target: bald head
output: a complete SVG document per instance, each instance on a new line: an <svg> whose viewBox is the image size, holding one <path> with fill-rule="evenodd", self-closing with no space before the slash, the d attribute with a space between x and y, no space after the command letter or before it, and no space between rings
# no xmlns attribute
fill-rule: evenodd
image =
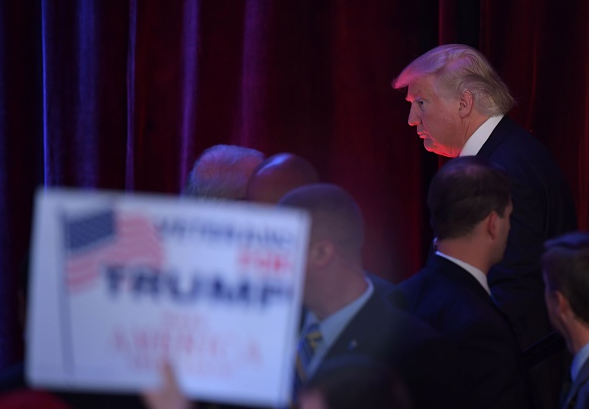
<svg viewBox="0 0 589 409"><path fill-rule="evenodd" d="M249 181L247 189L247 199L251 201L267 203L277 203L284 194L295 188L310 184L317 183L319 179L316 171L312 164L302 157L288 153L280 153L269 157L260 164L254 171Z"/></svg>
<svg viewBox="0 0 589 409"><path fill-rule="evenodd" d="M359 261L361 257L364 229L363 218L359 207L351 195L341 188L332 184L312 184L297 188L289 192L280 200L279 204L303 209L309 212L312 218L311 241L326 239L332 241L344 256Z"/></svg>

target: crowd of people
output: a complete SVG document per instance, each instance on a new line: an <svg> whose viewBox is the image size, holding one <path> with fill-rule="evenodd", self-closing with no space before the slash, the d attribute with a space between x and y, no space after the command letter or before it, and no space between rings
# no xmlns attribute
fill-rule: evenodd
<svg viewBox="0 0 589 409"><path fill-rule="evenodd" d="M254 149L231 145L216 145L204 151L194 164L181 196L221 200L243 200L305 209L312 217L304 284L301 322L291 406L308 409L385 408L553 409L589 407L589 233L577 231L576 212L570 190L552 155L540 142L506 115L514 103L509 91L483 55L472 47L456 44L436 47L413 61L392 82L395 89L407 89L406 98L410 105L408 124L415 127L427 150L451 158L435 174L429 186L427 201L434 238L425 266L405 281L394 284L364 269L362 257L364 229L362 212L355 199L344 188L321 181L311 162L289 152L268 157ZM153 409L219 406L213 403L191 401L182 395L171 367L164 367L164 385L158 390L143 392L141 404ZM65 395L49 395L75 407Z"/></svg>

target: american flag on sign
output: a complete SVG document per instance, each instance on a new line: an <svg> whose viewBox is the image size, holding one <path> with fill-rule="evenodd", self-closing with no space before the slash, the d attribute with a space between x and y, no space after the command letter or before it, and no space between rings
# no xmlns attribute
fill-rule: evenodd
<svg viewBox="0 0 589 409"><path fill-rule="evenodd" d="M122 214L110 209L66 220L64 224L65 230L66 280L68 288L73 291L85 288L96 281L105 265L139 265L157 268L161 267L164 256L163 250L155 228L148 218L134 214Z"/></svg>

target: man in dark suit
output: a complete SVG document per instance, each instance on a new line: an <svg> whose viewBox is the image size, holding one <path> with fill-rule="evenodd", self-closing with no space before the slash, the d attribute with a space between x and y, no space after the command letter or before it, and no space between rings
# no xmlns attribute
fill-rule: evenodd
<svg viewBox="0 0 589 409"><path fill-rule="evenodd" d="M546 288L545 297L551 323L557 331L564 336L569 351L574 355L570 371L572 384L569 391L563 390L561 408L566 409L580 409L589 407L589 232L575 232L561 236L546 243L546 251L542 258L543 274Z"/></svg>
<svg viewBox="0 0 589 409"><path fill-rule="evenodd" d="M317 375L324 376L332 362L357 362L354 358L365 358L371 362L390 366L408 391L415 409L463 409L464 388L455 362L457 353L447 340L425 323L396 308L377 291L374 284L366 276L362 268L361 251L363 240L363 222L360 210L351 196L341 188L328 184L310 184L295 189L288 193L280 200L279 205L297 207L308 211L312 218L312 223L303 294L304 314L301 341L305 338L306 329L318 324L320 336L314 338L313 354L309 361L303 364L305 371L305 383ZM188 407L189 403L180 393L169 370L166 375L167 383L163 389L143 394L149 407L154 409L167 407L169 402L176 402L177 407ZM296 400L299 390L295 390L292 395Z"/></svg>
<svg viewBox="0 0 589 409"><path fill-rule="evenodd" d="M504 172L494 167L484 158L470 156L454 159L441 168L432 180L428 195L428 205L436 238L437 251L422 270L397 286L408 311L427 322L454 342L459 351L459 360L464 376L469 407L480 409L523 409L532 407L527 382L527 373L517 341L508 321L495 305L491 297L486 275L492 266L502 258L509 232L512 207L510 197L510 180Z"/></svg>
<svg viewBox="0 0 589 409"><path fill-rule="evenodd" d="M473 48L459 44L450 44L434 48L410 63L393 82L394 89L407 88L407 101L411 103L408 124L416 127L426 150L448 157L474 155L483 156L502 166L511 177L513 184L512 193L513 211L511 217L511 229L504 258L489 271L489 283L495 302L508 316L517 335L521 348L525 349L551 332L543 297L543 285L541 276L540 261L544 240L577 228L576 215L571 193L565 179L547 149L536 139L506 116L514 102L507 88L482 54ZM564 366L561 355L536 367L531 374L537 408L552 408L556 405Z"/></svg>
<svg viewBox="0 0 589 409"><path fill-rule="evenodd" d="M307 210L312 218L312 222L303 297L303 303L306 310L301 338L301 345L308 328L318 327L320 335L314 338L313 352L302 365L307 379L311 378L321 367L326 360L349 354L365 355L378 361L392 365L408 388L416 408L455 408L462 407L463 390L453 358L453 351L448 342L426 324L394 307L375 290L371 281L367 279L362 267L363 220L358 206L349 194L337 186L328 184L312 184L292 190L281 199L280 205L291 206Z"/></svg>

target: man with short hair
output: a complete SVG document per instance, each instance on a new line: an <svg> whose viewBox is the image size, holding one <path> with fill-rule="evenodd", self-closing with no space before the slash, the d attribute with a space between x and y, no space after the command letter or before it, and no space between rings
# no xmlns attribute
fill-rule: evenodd
<svg viewBox="0 0 589 409"><path fill-rule="evenodd" d="M589 236L588 232L572 232L549 241L545 245L546 251L542 258L543 274L545 285L545 300L551 322L556 331L565 338L567 346L573 357L570 373L572 382L570 390L563 393L563 401L561 407L565 409L581 409L589 407Z"/></svg>
<svg viewBox="0 0 589 409"><path fill-rule="evenodd" d="M227 145L219 144L206 149L196 160L187 180L182 195L194 197L233 200L245 200L247 184L253 170L264 160L264 155L257 150L235 145Z"/></svg>
<svg viewBox="0 0 589 409"><path fill-rule="evenodd" d="M532 407L527 382L527 372L517 341L508 321L493 303L487 281L487 272L502 258L510 227L510 216L512 209L510 194L511 185L507 175L484 158L468 156L449 161L436 174L431 181L427 201L430 212L430 221L436 236L436 254L428 259L426 266L416 274L397 285L406 310L422 319L451 340L459 351L458 360L464 377L468 407L480 409L524 409Z"/></svg>
<svg viewBox="0 0 589 409"><path fill-rule="evenodd" d="M453 359L455 352L445 339L424 323L396 308L376 291L371 281L366 278L362 264L362 250L364 231L362 215L354 199L343 189L331 184L312 184L295 189L287 193L278 204L303 209L309 212L312 220L303 294L303 304L306 310L303 322L300 344L304 345L308 329L314 328L313 353L309 354L308 347L303 348L308 361L302 366L307 379L312 377L325 361L340 356L354 354L368 357L392 366L406 385L415 404L415 409L428 408L462 408L463 388Z"/></svg>
<svg viewBox="0 0 589 409"><path fill-rule="evenodd" d="M531 134L505 115L515 103L506 86L484 56L474 48L460 44L447 44L432 49L409 64L392 83L395 89L407 88L406 100L411 104L408 120L409 125L414 126L426 150L448 157L475 155L487 158L504 168L513 181L511 227L504 258L489 271L488 280L495 302L509 317L522 349L526 349L551 332L543 296L540 262L544 241L568 231L577 230L576 210L568 184L549 151ZM532 384L538 408L553 408L557 403L563 368L562 353L532 369Z"/></svg>
<svg viewBox="0 0 589 409"><path fill-rule="evenodd" d="M276 204L287 193L293 189L303 186L318 183L319 181L318 173L312 164L303 157L290 153L283 152L270 156L260 163L253 172L249 180L247 188L247 200L260 203ZM383 295L387 295L392 292L394 287L391 282L373 273L367 272L367 276L374 285L376 290Z"/></svg>

